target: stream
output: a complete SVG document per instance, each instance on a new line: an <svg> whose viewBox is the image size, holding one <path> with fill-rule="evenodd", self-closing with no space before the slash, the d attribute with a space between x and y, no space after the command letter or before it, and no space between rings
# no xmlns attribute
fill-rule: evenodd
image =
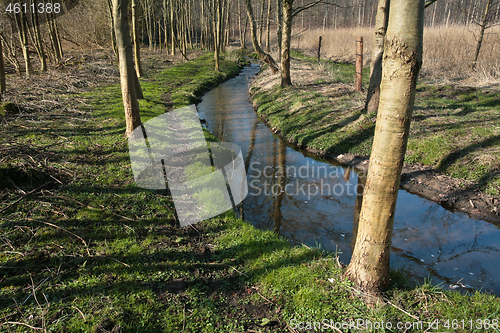
<svg viewBox="0 0 500 333"><path fill-rule="evenodd" d="M352 241L356 232L365 177L351 168L331 160L327 161L288 146L270 131L256 115L250 102L249 87L251 79L259 70L257 63L242 69L240 75L222 84L205 94L201 103L197 105L200 118L206 119L206 128L222 141L233 142L241 147L247 173L248 195L242 205L244 219L259 228L274 230L294 243L320 247L328 251L337 252L342 262L348 264L352 253ZM391 267L403 270L408 277L421 283L426 279L447 289L467 290L478 289L500 295L500 228L491 223L471 218L464 213L448 211L439 205L403 190L399 190L392 241L391 258Z"/></svg>

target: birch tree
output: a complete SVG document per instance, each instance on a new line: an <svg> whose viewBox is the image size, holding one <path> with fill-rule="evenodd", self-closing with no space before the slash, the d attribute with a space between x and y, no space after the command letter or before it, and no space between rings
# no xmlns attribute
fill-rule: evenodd
<svg viewBox="0 0 500 333"><path fill-rule="evenodd" d="M390 4L388 25L384 47L380 99L373 145L364 195L360 216L355 248L345 275L367 293L377 293L389 286L389 270L391 241L396 203L414 103L416 82L422 61L422 49L424 14L424 0L391 0Z"/></svg>

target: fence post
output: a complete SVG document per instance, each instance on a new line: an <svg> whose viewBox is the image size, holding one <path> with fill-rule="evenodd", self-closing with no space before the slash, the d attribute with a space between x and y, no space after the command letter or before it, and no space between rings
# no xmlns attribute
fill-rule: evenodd
<svg viewBox="0 0 500 333"><path fill-rule="evenodd" d="M318 63L320 62L320 52L321 48L322 36L319 36L319 40L318 49L317 55Z"/></svg>
<svg viewBox="0 0 500 333"><path fill-rule="evenodd" d="M360 92L362 91L362 79L363 57L363 37L359 37L356 41L356 59L355 80L355 89Z"/></svg>

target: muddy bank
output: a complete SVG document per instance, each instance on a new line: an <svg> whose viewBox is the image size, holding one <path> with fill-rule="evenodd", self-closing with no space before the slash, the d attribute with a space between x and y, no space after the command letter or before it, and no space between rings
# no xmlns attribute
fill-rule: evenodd
<svg viewBox="0 0 500 333"><path fill-rule="evenodd" d="M436 170L431 167L418 164L405 164L402 173L400 187L410 193L415 194L439 204L445 208L452 211L460 211L466 213L471 217L484 220L498 224L500 224L500 215L499 200L496 198L476 189L474 182L470 182L448 176ZM300 144L283 136L280 130L275 127L270 126L265 114L257 114L271 130L275 134L282 138L287 143L294 147L323 158L330 159L355 168L366 173L368 171L369 157L350 154L336 154L326 153L325 151L311 148ZM254 104L255 111L258 105Z"/></svg>

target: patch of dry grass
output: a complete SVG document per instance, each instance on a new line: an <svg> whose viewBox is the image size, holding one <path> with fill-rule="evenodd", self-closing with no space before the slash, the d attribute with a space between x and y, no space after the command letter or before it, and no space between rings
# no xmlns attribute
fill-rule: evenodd
<svg viewBox="0 0 500 333"><path fill-rule="evenodd" d="M424 43L422 75L431 78L445 78L451 81L459 80L467 84L478 86L489 85L500 81L500 62L498 56L500 49L500 27L494 27L486 31L476 70L471 69L473 62L474 54L477 43L476 38L478 31L476 26L441 26L437 27L426 27L424 31ZM328 30L316 29L297 34L292 41L292 48L306 51L314 55L317 51L319 36L323 36L321 56L336 61L353 63L355 59L355 42L357 37L364 36L364 62L367 66L370 62L373 37L373 28L367 27Z"/></svg>

